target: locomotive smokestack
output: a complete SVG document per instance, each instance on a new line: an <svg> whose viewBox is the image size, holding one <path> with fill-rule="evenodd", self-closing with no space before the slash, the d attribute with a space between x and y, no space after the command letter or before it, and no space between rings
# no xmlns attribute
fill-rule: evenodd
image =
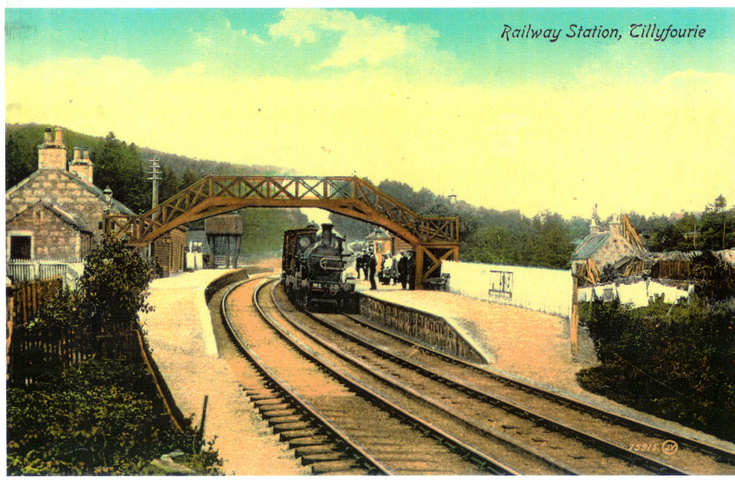
<svg viewBox="0 0 735 480"><path fill-rule="evenodd" d="M324 223L326 224L322 224L322 236L321 240L323 245L331 245L332 241L332 230L333 226L332 224Z"/></svg>

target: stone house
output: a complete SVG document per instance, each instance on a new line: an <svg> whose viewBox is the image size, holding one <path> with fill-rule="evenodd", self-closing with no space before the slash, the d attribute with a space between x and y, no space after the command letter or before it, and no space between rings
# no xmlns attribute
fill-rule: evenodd
<svg viewBox="0 0 735 480"><path fill-rule="evenodd" d="M50 128L46 129L44 141L38 148L38 170L6 192L6 259L10 262L18 260L25 261L54 261L62 263L81 262L91 249L101 241L104 235L103 224L104 214L109 213L133 215L132 211L112 197L111 190L102 191L92 183L93 166L89 157L89 148L75 146L73 160L67 165L67 148L63 141L63 131L57 126L54 133Z"/></svg>
<svg viewBox="0 0 735 480"><path fill-rule="evenodd" d="M599 283L606 268L614 270L620 276L640 275L643 271L645 263L650 255L642 240L625 215L618 215L610 222L608 231L601 231L593 217L590 227L590 233L575 250L572 255L572 271L577 271L581 268L585 271L580 277L586 277L589 283Z"/></svg>
<svg viewBox="0 0 735 480"><path fill-rule="evenodd" d="M74 265L78 271L84 259L104 238L104 217L108 214L135 215L133 211L112 197L113 192L107 187L104 191L93 184L94 169L89 154L89 147L75 147L71 162L67 162L67 151L61 127L46 128L44 142L38 146L38 170L6 192L6 258L9 274L19 280L27 280L29 266L44 263ZM164 275L184 269L186 228L179 228L156 240L152 249L153 261L162 266Z"/></svg>

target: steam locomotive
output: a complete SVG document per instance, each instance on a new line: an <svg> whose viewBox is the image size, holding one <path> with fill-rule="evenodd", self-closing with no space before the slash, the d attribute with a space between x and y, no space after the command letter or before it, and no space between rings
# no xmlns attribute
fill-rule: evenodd
<svg viewBox="0 0 735 480"><path fill-rule="evenodd" d="M284 233L281 283L292 302L300 308L309 309L318 304L332 304L342 311L350 307L354 298L355 285L353 281L343 281L342 277L346 264L346 259L352 255L344 252L343 243L345 239L333 230L333 224L322 224L321 232L313 225L298 229L289 230Z"/></svg>

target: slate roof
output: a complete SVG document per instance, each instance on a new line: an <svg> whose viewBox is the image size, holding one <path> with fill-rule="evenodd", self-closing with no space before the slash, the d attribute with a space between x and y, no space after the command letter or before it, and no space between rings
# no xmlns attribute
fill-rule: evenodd
<svg viewBox="0 0 735 480"><path fill-rule="evenodd" d="M83 180L65 170L56 170L65 175L77 185L83 188L97 197L103 202L105 201L105 195L103 191L94 185ZM12 197L16 190L17 190L43 172L48 170L37 170L31 174L6 192L6 198ZM122 214L129 215L135 215L135 213L122 203L114 199L114 196L111 203L112 208Z"/></svg>
<svg viewBox="0 0 735 480"><path fill-rule="evenodd" d="M79 230L84 232L93 233L75 219L72 215L58 207L44 200L41 200L33 204L27 206L5 221L7 224L27 211L33 209L38 206L41 206L50 211L66 223Z"/></svg>
<svg viewBox="0 0 735 480"><path fill-rule="evenodd" d="M600 249L600 248L610 236L610 232L604 232L587 236L572 254L572 260L585 260L589 258Z"/></svg>

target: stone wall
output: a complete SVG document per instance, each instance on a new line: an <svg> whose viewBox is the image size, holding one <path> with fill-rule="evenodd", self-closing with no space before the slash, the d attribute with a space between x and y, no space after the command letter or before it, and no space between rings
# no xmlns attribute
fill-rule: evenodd
<svg viewBox="0 0 735 480"><path fill-rule="evenodd" d="M615 262L627 256L635 255L639 253L630 243L630 242L621 235L615 234L613 233L595 253L591 257L596 263L601 273L604 266Z"/></svg>
<svg viewBox="0 0 735 480"><path fill-rule="evenodd" d="M13 191L10 196L6 196L6 218L41 200L45 200L74 216L85 229L94 233L97 241L102 237L103 231L100 227L103 217L104 202L91 192L73 181L67 172L58 170L39 170Z"/></svg>
<svg viewBox="0 0 735 480"><path fill-rule="evenodd" d="M485 359L442 317L404 306L369 297L362 295L359 301L360 314L370 321L385 329L433 348L451 356L468 361L480 363L486 363Z"/></svg>
<svg viewBox="0 0 735 480"><path fill-rule="evenodd" d="M52 212L38 203L36 206L26 210L6 225L8 237L13 235L13 232L32 232L32 260L73 259L81 259L81 254L90 252L82 252L83 233L62 220ZM8 238L8 246L11 240Z"/></svg>

